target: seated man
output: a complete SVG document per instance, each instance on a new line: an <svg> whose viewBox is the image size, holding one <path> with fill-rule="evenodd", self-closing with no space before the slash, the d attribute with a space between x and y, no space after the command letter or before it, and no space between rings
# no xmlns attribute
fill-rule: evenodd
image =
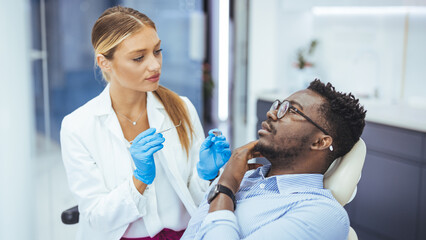
<svg viewBox="0 0 426 240"><path fill-rule="evenodd" d="M346 211L334 198L329 190L323 188L323 175L333 161L349 152L361 135L365 124L364 118L366 112L351 93L347 94L339 92L329 83L326 85L315 79L307 89L296 92L282 102L278 100L274 102L267 114L268 119L262 123L262 129L258 131L259 139L235 150L220 177L212 184L211 191L192 218L182 239L328 239L347 239L349 228L349 221ZM268 159L271 164L249 171L247 161L256 156L262 156Z"/></svg>

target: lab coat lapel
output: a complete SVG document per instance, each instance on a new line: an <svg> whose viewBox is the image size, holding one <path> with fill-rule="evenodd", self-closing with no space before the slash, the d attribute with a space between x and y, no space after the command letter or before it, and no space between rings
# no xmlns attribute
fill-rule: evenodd
<svg viewBox="0 0 426 240"><path fill-rule="evenodd" d="M106 127L109 129L110 133L111 132L119 139L123 141L124 141L124 137L120 124L116 115L114 114L110 114L106 117L105 122Z"/></svg>
<svg viewBox="0 0 426 240"><path fill-rule="evenodd" d="M173 147L164 148L155 154L166 173L166 176L177 194L190 214L191 216L195 211L195 205L184 181L180 175L179 170L177 165L176 154L174 151L177 148L172 146L175 145L181 148L180 143L178 138L174 138L170 139L166 139L166 141L176 141L168 144ZM150 127L155 127L159 131L166 128L173 126L173 123L169 119L163 105L152 93L148 93L147 102L148 116Z"/></svg>
<svg viewBox="0 0 426 240"><path fill-rule="evenodd" d="M147 107L148 119L150 127L151 128L156 128L157 132L161 130L163 125L165 121L165 114L167 114L164 109L164 107L160 101L155 97L153 93L149 92L147 92Z"/></svg>
<svg viewBox="0 0 426 240"><path fill-rule="evenodd" d="M94 111L95 115L99 116L102 122L103 119L105 125L109 131L111 131L118 139L123 140L124 140L124 136L119 122L117 117L112 107L111 99L109 89L110 91L110 85L108 84L103 91L99 96L98 101L98 106Z"/></svg>
<svg viewBox="0 0 426 240"><path fill-rule="evenodd" d="M176 148L164 148L157 153L160 160L160 163L165 171L168 178L172 186L176 193L179 197L189 213L192 216L196 209L195 204L189 191L186 183L179 174L179 170L178 170L175 157L176 155L173 150ZM179 139L172 139L175 141L179 141Z"/></svg>
<svg viewBox="0 0 426 240"><path fill-rule="evenodd" d="M125 139L118 119L112 107L111 99L109 89L110 91L110 85L108 84L100 95L94 100L98 102L96 103L91 111L98 120L103 129L109 132L101 137L103 138L97 141L97 143L110 148L111 151L111 157L103 157L102 169L111 177L106 180L108 187L113 188L122 182L132 174L132 159L127 147L127 143ZM128 159L123 158L121 157L127 155ZM113 156L121 156L118 158L112 157ZM122 144L121 148L116 146Z"/></svg>

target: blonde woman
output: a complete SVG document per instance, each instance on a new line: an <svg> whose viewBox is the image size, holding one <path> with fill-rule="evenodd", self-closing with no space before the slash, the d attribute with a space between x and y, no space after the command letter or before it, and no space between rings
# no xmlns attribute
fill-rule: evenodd
<svg viewBox="0 0 426 240"><path fill-rule="evenodd" d="M161 42L157 34L155 24L145 15L133 9L117 6L106 10L96 22L92 30L92 44L94 48L96 62L108 84L102 93L64 118L61 130L61 148L70 188L77 198L80 212L79 229L76 239L179 239L185 229L190 218L202 199L211 179L217 176L219 168L225 164L230 155L229 145L223 136L215 136L211 130L206 140L195 109L190 101L159 85L162 63Z"/></svg>

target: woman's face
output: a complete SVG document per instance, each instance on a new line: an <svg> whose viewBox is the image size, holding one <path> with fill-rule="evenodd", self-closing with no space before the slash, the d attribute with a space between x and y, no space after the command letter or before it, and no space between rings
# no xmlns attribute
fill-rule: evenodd
<svg viewBox="0 0 426 240"><path fill-rule="evenodd" d="M143 27L140 31L136 32L119 44L113 56L113 60L110 60L111 68L108 74L111 85L117 85L124 88L146 92L155 90L158 88L161 71L162 61L162 55L160 46L161 42L155 29L151 27Z"/></svg>

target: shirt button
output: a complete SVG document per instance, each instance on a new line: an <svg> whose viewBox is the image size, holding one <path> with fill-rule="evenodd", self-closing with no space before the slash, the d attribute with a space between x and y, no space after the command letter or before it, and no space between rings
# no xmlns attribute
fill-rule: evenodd
<svg viewBox="0 0 426 240"><path fill-rule="evenodd" d="M263 183L258 186L262 189L266 188L265 187L265 183L264 185Z"/></svg>

